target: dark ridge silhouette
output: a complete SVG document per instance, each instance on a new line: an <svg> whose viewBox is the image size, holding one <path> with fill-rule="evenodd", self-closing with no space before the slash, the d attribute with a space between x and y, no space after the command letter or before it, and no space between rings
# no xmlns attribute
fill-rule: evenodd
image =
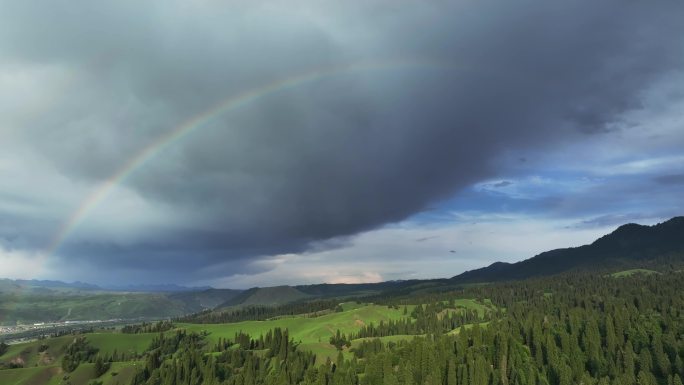
<svg viewBox="0 0 684 385"><path fill-rule="evenodd" d="M644 262L660 259L669 259L684 260L684 217L675 217L665 222L651 226L630 223L621 226L611 233L606 235L587 245L577 247L551 250L537 255L529 259L514 263L497 262L489 266L465 272L450 279L458 283L490 282L506 280L516 280L539 276L556 274L577 269L598 269L632 267Z"/></svg>

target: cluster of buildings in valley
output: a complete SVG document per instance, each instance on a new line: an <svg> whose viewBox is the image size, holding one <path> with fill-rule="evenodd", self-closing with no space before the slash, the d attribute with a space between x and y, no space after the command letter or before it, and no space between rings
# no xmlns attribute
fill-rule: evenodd
<svg viewBox="0 0 684 385"><path fill-rule="evenodd" d="M53 322L45 322L29 324L7 325L0 325L0 341L4 341L8 343L16 343L52 335L58 335L98 328L108 328L128 324L134 322L133 320L112 319L112 320L65 321ZM139 320L134 321L139 323Z"/></svg>
<svg viewBox="0 0 684 385"><path fill-rule="evenodd" d="M8 326L4 326L0 325L0 335L7 334L12 334L30 331L35 330L40 330L71 325L77 325L91 323L100 323L106 321L63 321L59 322L52 322L48 323L44 322L29 324L21 324Z"/></svg>

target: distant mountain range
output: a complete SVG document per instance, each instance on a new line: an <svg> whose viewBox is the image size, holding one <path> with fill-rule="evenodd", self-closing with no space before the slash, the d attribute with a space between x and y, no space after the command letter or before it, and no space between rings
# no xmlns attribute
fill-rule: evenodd
<svg viewBox="0 0 684 385"><path fill-rule="evenodd" d="M110 291L140 292L158 292L167 293L180 292L201 291L213 289L211 286L202 286L194 287L182 286L174 284L158 284L154 285L108 285L102 286L102 289Z"/></svg>
<svg viewBox="0 0 684 385"><path fill-rule="evenodd" d="M36 287L51 288L67 288L89 290L102 290L102 288L96 285L88 283L77 281L69 283L61 281L53 280L26 280L22 279L12 280L5 279L2 281L9 281L22 286Z"/></svg>
<svg viewBox="0 0 684 385"><path fill-rule="evenodd" d="M78 281L70 282L66 282L55 280L41 280L31 279L33 280L18 279L14 280L10 279L0 279L1 282L10 283L26 287L58 289L72 289L117 292L157 293L171 293L178 292L201 291L212 289L211 286L190 287L171 284L128 285L97 285Z"/></svg>

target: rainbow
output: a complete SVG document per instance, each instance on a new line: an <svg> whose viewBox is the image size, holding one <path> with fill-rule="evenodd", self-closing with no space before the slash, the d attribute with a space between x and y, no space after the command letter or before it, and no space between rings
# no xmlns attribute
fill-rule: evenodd
<svg viewBox="0 0 684 385"><path fill-rule="evenodd" d="M81 202L78 207L60 227L44 250L43 258L47 258L56 252L66 240L93 210L109 195L113 188L119 185L137 170L165 149L207 124L211 120L221 115L251 103L263 97L332 76L353 72L395 69L431 69L452 70L457 69L456 65L438 61L413 60L409 61L376 62L344 65L321 69L278 80L243 92L220 101L212 107L186 121L154 141L131 158Z"/></svg>

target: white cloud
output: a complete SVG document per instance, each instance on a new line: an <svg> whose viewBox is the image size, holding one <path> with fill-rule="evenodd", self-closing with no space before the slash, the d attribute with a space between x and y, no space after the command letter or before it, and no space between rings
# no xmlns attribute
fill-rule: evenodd
<svg viewBox="0 0 684 385"><path fill-rule="evenodd" d="M234 275L215 280L196 282L218 286L243 288L255 286L269 286L281 284L342 283L358 283L400 279L447 278L468 270L485 266L497 261L515 262L554 248L571 247L589 243L604 234L613 230L613 226L577 228L572 221L518 216L471 214L459 214L454 222L427 225L408 221L392 226L363 233L347 239L346 246L312 253L280 255L253 262L268 268L261 273Z"/></svg>
<svg viewBox="0 0 684 385"><path fill-rule="evenodd" d="M45 272L45 259L43 254L30 252L19 250L7 250L0 247L0 272L2 272L1 278L24 279L32 279L38 277L44 277Z"/></svg>

